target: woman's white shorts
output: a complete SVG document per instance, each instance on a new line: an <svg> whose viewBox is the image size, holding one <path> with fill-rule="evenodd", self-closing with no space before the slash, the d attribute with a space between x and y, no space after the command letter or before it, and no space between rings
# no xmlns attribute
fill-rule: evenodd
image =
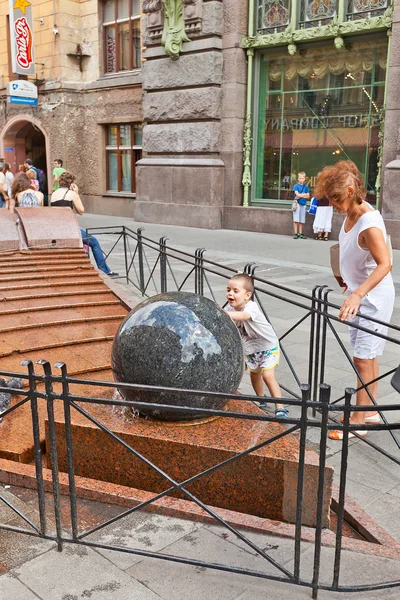
<svg viewBox="0 0 400 600"><path fill-rule="evenodd" d="M388 328L363 317L356 316L351 322L352 324L359 325L371 331L370 333L351 327L349 329L350 339L350 343L354 350L354 357L362 359L372 359L383 354L386 340L374 335L375 332L384 335L388 335ZM391 318L393 310L393 303L391 303L389 297L386 306L382 309L378 310L373 304L369 302L367 298L363 298L359 310L363 315L372 317L382 321L389 322Z"/></svg>

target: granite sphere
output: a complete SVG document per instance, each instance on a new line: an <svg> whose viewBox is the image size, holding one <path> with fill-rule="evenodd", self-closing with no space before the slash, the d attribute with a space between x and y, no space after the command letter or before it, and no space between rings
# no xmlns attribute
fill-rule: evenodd
<svg viewBox="0 0 400 600"><path fill-rule="evenodd" d="M178 388L232 393L238 389L243 373L244 359L241 339L236 327L226 312L209 299L192 293L182 292L170 292L155 296L138 305L129 313L120 326L115 336L112 349L112 367L115 380L119 382ZM136 406L140 413L156 419L168 421L187 421L205 417L200 408L220 409L226 404L226 399L168 392L126 390L120 388L120 392L125 400L154 403L154 409L146 409ZM157 404L195 407L199 408L198 412L158 410Z"/></svg>

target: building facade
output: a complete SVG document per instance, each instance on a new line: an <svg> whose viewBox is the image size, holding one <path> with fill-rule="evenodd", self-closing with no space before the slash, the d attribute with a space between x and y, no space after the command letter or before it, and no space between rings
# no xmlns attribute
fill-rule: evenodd
<svg viewBox="0 0 400 600"><path fill-rule="evenodd" d="M140 0L84 0L17 0L12 4L24 7L32 6L34 59L36 73L26 77L38 86L38 106L9 104L6 92L7 83L25 76L13 74L11 59L10 26L10 6L7 0L0 0L0 81L2 109L0 119L0 153L16 173L27 156L46 173L51 187L53 161L61 157L66 168L75 174L88 212L132 216L136 188L135 163L141 158L142 114Z"/></svg>
<svg viewBox="0 0 400 600"><path fill-rule="evenodd" d="M400 59L399 0L313 0L141 0L16 0L13 6L32 5L36 74L27 77L39 87L38 107L9 104L5 85L20 76L12 72L9 25L10 7L6 0L0 0L0 76L2 107L0 118L0 152L15 170L27 155L50 175L53 160L60 157L77 176L87 211L133 217L140 221L290 234L291 230L291 189L299 170L305 171L312 187L319 169L340 159L353 159L364 177L368 200L381 210L396 247L400 247L400 210L396 192L400 186L400 139L400 97L398 90ZM332 235L337 234L341 219L335 215ZM305 230L311 233L311 217Z"/></svg>

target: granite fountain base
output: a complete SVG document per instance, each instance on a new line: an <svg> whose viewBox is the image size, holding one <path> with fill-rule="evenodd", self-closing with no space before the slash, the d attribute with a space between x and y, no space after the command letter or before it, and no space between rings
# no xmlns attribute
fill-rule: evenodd
<svg viewBox="0 0 400 600"><path fill-rule="evenodd" d="M282 424L221 417L207 422L189 423L169 423L140 418L129 421L111 412L108 407L86 404L84 408L117 436L156 465L177 482L181 482L247 449L273 437L285 430ZM291 523L295 522L299 444L298 438L293 433L288 435L201 477L187 486L187 490L209 505L242 513ZM72 424L75 475L148 491L156 494L172 486L167 480L81 414L72 411ZM307 449L306 454L302 521L304 525L315 526L316 516L318 473L318 455ZM61 410L56 412L56 429L59 466L61 471L67 471L64 418ZM329 527L329 510L332 493L333 468L327 466L325 470L325 488L323 508L323 527ZM226 410L252 413L262 411L253 405L239 400L230 400ZM180 492L174 492L174 498L188 498ZM48 425L46 421L46 445L48 449Z"/></svg>

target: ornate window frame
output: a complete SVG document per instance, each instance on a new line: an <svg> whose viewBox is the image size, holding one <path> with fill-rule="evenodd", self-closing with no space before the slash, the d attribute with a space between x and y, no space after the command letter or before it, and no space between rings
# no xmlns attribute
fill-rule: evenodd
<svg viewBox="0 0 400 600"><path fill-rule="evenodd" d="M329 24L306 28L298 28L299 0L292 0L292 10L290 23L284 31L266 34L256 33L255 24L256 4L258 0L249 0L249 17L248 34L242 41L242 46L247 52L248 60L247 85L246 116L244 130L243 155L243 206L248 206L252 182L251 163L253 121L252 117L253 95L253 60L256 49L286 46L290 55L297 54L297 44L314 41L331 40L338 49L344 47L344 38L360 34L383 31L387 31L389 38L388 53L390 57L391 32L393 11L392 5L388 6L383 14L367 18L355 20L345 20L348 8L348 0L338 0L338 12ZM381 148L380 150L379 169L377 183L377 199L379 195L381 168ZM385 103L382 111L381 130L381 145L383 141Z"/></svg>

